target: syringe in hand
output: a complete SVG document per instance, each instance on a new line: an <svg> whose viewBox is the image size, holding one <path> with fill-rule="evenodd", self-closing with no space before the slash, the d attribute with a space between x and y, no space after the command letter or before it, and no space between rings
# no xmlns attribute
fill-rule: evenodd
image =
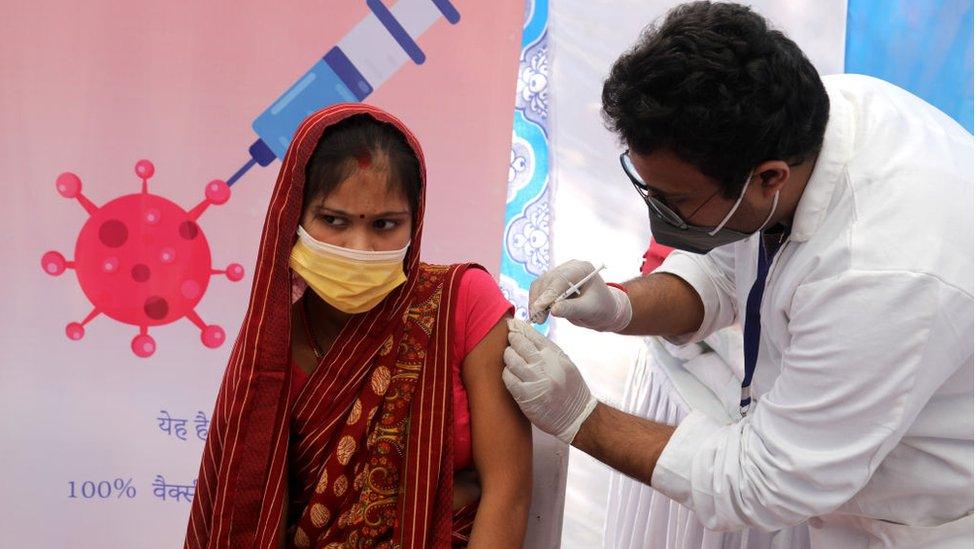
<svg viewBox="0 0 976 549"><path fill-rule="evenodd" d="M283 158L297 127L308 115L331 104L362 101L389 78L409 60L418 65L424 63L426 56L415 41L442 16L454 25L460 20L460 14L449 0L400 0L391 8L387 8L381 0L366 0L370 13L352 29L269 107L254 120L252 127L259 137L248 149L251 158L226 181L231 186L256 164L267 167L275 158Z"/></svg>
<svg viewBox="0 0 976 549"><path fill-rule="evenodd" d="M554 304L569 298L575 295L581 294L580 289L605 268L605 264L601 264L593 269L594 270L575 283L570 283L569 287L564 292L559 295L547 306L533 313L530 318L531 322L538 324L544 323L546 319L546 312L550 310Z"/></svg>

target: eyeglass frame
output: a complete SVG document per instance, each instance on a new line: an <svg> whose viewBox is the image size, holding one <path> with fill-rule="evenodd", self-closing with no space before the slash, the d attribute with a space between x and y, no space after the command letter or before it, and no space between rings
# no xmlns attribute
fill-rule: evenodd
<svg viewBox="0 0 976 549"><path fill-rule="evenodd" d="M654 191L642 180L629 156L629 148L620 154L619 159L622 168L639 194L648 206L652 213L666 223L681 230L687 230L690 226L684 217L662 199L653 196ZM722 191L719 189L711 195L697 208L691 214L688 218L692 217Z"/></svg>

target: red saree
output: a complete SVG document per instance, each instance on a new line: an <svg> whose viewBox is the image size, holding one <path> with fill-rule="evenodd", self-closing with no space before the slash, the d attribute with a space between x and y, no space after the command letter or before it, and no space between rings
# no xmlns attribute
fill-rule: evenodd
<svg viewBox="0 0 976 549"><path fill-rule="evenodd" d="M284 159L267 214L247 314L225 372L203 456L184 547L292 547L363 547L394 548L450 547L452 535L470 528L474 505L460 513L451 513L453 482L451 420L451 318L457 286L466 265L434 266L420 263L424 189L415 216L411 246L404 264L408 280L371 311L352 317L293 402L290 396L290 338L291 274L288 263L300 217L306 165L325 128L349 116L363 113L398 127L418 156L425 183L424 161L417 139L394 117L372 106L339 104L313 114L300 125Z"/></svg>

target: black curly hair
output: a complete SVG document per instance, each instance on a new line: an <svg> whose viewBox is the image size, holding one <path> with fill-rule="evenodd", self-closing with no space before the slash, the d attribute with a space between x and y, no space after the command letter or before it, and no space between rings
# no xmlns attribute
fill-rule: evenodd
<svg viewBox="0 0 976 549"><path fill-rule="evenodd" d="M727 198L737 196L749 171L764 160L782 160L794 165L819 153L828 116L829 100L818 73L796 44L780 32L771 29L765 19L743 5L703 1L683 4L670 11L659 27L649 26L635 46L615 62L602 90L603 112L608 126L630 149L641 155L667 149L720 183Z"/></svg>

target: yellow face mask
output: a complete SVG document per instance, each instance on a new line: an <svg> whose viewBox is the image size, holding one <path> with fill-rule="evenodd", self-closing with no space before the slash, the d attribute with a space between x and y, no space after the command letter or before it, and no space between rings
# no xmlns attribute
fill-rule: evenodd
<svg viewBox="0 0 976 549"><path fill-rule="evenodd" d="M379 252L354 250L328 244L314 239L299 225L297 240L290 257L290 265L323 300L340 311L350 314L362 313L375 307L391 292L407 280L402 265L410 244L399 250Z"/></svg>

